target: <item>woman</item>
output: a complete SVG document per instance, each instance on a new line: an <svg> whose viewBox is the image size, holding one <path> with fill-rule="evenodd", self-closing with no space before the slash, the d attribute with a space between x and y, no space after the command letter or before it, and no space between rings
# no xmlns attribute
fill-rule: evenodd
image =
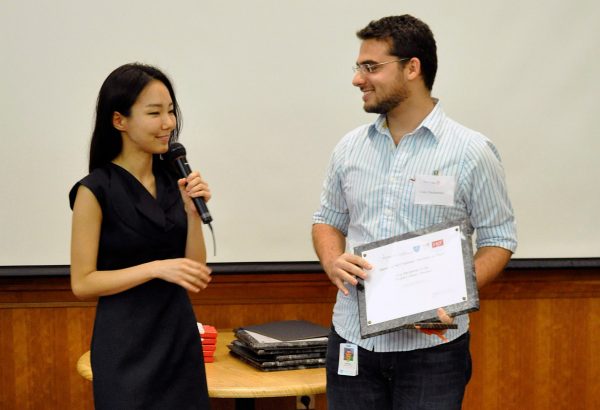
<svg viewBox="0 0 600 410"><path fill-rule="evenodd" d="M81 299L98 299L91 349L95 409L208 409L209 405L201 343L192 306L186 291L199 292L210 283L210 270L205 266L206 254L201 221L191 199L202 196L206 202L211 196L209 188L198 172L193 172L185 179L178 179L160 155L167 152L170 141L176 140L180 129L180 115L173 88L168 78L156 68L140 64L127 64L114 70L103 83L97 101L95 126L91 141L89 175L74 185L69 195L73 216L71 246L71 283L74 294Z"/></svg>

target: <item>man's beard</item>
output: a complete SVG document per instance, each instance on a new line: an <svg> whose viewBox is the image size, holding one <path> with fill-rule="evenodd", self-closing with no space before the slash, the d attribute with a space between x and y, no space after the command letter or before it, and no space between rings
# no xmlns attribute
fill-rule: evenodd
<svg viewBox="0 0 600 410"><path fill-rule="evenodd" d="M386 114L390 111L395 108L403 102L407 97L397 95L386 99L379 102L374 105L370 106L365 105L364 110L369 113Z"/></svg>
<svg viewBox="0 0 600 410"><path fill-rule="evenodd" d="M364 110L369 113L386 114L398 106L409 97L409 93L404 83L394 90L392 90L392 93L386 96L384 96L382 100L377 102L373 105L364 105Z"/></svg>

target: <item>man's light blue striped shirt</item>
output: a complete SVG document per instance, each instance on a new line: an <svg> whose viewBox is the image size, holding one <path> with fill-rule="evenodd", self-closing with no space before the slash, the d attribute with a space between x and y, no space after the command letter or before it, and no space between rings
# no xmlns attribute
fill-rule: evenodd
<svg viewBox="0 0 600 410"><path fill-rule="evenodd" d="M374 123L357 128L345 136L335 148L324 183L320 209L313 215L313 222L328 224L336 228L346 236L346 251L352 253L355 246L417 230L437 223L466 218L475 230L477 247L493 246L515 251L517 245L515 224L512 207L507 194L504 172L498 151L486 137L457 123L446 116L438 102L434 109L413 132L404 136L396 147L387 126L385 115L380 115ZM338 292L332 322L340 336L367 349L382 352L411 350L434 346L442 342L436 337L427 335L415 330L403 330L361 340L360 333L356 289L349 285L349 295ZM456 181L453 206L415 204L414 178L418 175L452 176ZM447 331L446 338L453 340L468 330L468 314L455 318L459 328Z"/></svg>

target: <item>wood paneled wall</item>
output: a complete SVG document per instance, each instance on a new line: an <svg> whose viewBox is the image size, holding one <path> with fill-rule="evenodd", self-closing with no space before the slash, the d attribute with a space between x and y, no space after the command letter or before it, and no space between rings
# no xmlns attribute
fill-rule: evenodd
<svg viewBox="0 0 600 410"><path fill-rule="evenodd" d="M509 270L481 293L481 311L471 314L472 350L474 365L473 376L468 387L464 409L517 409L592 409L600 398L600 269ZM0 410L20 409L93 409L91 384L77 374L75 364L80 355L88 350L95 308L93 303L78 302L71 294L67 277L0 277ZM198 320L222 329L273 320L305 319L329 326L335 290L323 273L216 275L206 291L192 297ZM257 409L294 409L293 399L262 399L257 401ZM232 400L213 400L214 410L234 408ZM326 409L325 396L317 396L317 409Z"/></svg>

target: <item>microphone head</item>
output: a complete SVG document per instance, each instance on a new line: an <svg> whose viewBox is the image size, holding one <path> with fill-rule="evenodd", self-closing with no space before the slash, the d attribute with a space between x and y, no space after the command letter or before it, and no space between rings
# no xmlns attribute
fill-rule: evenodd
<svg viewBox="0 0 600 410"><path fill-rule="evenodd" d="M163 154L164 158L169 161L172 161L178 158L187 156L186 155L186 151L184 147L181 143L177 142L171 142L169 145L169 149L167 153Z"/></svg>

